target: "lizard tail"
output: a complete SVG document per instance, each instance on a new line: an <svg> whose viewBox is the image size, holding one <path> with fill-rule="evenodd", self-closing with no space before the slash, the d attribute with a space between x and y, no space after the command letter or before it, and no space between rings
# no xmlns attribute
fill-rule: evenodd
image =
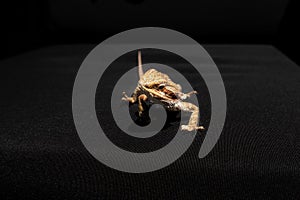
<svg viewBox="0 0 300 200"><path fill-rule="evenodd" d="M140 80L143 75L144 75L142 67L142 64L141 51L138 51L138 66L139 78Z"/></svg>

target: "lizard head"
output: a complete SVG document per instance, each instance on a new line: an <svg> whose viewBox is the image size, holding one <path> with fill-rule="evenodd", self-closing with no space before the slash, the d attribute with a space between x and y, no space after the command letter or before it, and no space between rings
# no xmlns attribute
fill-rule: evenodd
<svg viewBox="0 0 300 200"><path fill-rule="evenodd" d="M170 101L178 99L177 96L178 93L181 93L181 87L180 85L175 83L170 79L168 75L161 73L154 69L150 69L140 78L139 83L139 87L144 91L148 93L154 98L167 101Z"/></svg>

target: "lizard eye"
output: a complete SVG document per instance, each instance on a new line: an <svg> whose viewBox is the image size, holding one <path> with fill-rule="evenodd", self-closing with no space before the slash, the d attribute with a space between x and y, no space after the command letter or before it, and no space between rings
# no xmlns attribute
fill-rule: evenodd
<svg viewBox="0 0 300 200"><path fill-rule="evenodd" d="M165 86L165 84L160 84L158 87L158 89L163 89Z"/></svg>

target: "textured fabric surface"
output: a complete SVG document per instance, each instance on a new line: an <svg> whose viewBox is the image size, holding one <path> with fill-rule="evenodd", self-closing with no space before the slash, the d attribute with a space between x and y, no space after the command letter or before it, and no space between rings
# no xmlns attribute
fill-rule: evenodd
<svg viewBox="0 0 300 200"><path fill-rule="evenodd" d="M81 143L74 126L71 107L73 82L80 65L85 57L94 46L90 45L71 45L67 46L55 46L31 52L0 62L1 71L0 76L1 89L0 112L0 199L138 199L142 198L151 199L171 198L186 199L194 198L217 199L300 199L300 135L300 68L271 46L223 45L208 45L204 46L216 63L222 75L226 89L228 106L226 122L221 136L217 144L210 154L203 159L196 158L206 132L197 134L192 145L186 153L171 165L158 171L142 174L130 174L116 171L105 166L92 157ZM146 151L154 147L158 148L172 138L172 132L177 128L176 125L168 127L166 132L147 144L139 145L141 141L131 141L125 135L111 135L111 139L117 144L134 151ZM205 94L205 88L197 77L193 77L193 71L186 70L185 74L194 86L204 92L199 96L202 113L202 123L206 126L209 122L210 111ZM110 117L99 115L99 121L109 127L114 125ZM101 109L101 95L98 90L96 110ZM148 63L158 56L149 52ZM184 71L185 67L175 60L172 62ZM109 93L110 85L103 85L105 91ZM120 60L126 65L133 61ZM117 67L114 72L118 72Z"/></svg>

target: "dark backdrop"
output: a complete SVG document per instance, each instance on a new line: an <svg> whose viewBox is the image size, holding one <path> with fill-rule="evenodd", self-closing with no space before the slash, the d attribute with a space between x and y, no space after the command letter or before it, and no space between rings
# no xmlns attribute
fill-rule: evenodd
<svg viewBox="0 0 300 200"><path fill-rule="evenodd" d="M299 161L300 139L300 84L299 80L300 68L270 45L234 45L238 44L269 44L274 45L294 60L299 61L296 48L299 44L297 25L298 8L296 1L278 0L232 0L164 1L146 0L142 3L138 1L111 0L29 0L25 1L15 0L1 4L1 32L5 34L1 36L1 58L6 60L1 61L0 81L2 96L0 103L0 199L130 199L140 199L144 197L151 199L190 199L196 197L200 199L286 199L299 199L300 165ZM114 34L127 29L142 26L161 26L175 29L193 37L204 46L218 67L225 85L227 98L227 112L225 125L219 141L210 154L203 159L196 159L205 134L198 134L189 150L173 164L156 172L143 174L122 173L105 166L92 157L81 143L74 126L72 111L72 90L76 74L84 58L97 43ZM163 52L147 54L143 49L144 61L161 63L159 57L178 67L178 71L182 72L196 90L200 91L198 96L201 107L201 122L206 127L209 121L210 109L205 87L193 71L187 69L186 63ZM111 131L111 139L117 145L141 152L167 143L179 124L175 122L164 131L146 145L139 141L128 139L117 132ZM109 96L113 84L101 84L97 93L96 108L100 114L102 108L109 112L109 103L102 92ZM111 67L113 76L119 74L121 66L129 67L136 62L134 53L117 61L119 67ZM113 124L110 115L103 114L99 121L109 130ZM20 56L11 57L37 48L42 48ZM208 45L210 43L233 44L231 45ZM56 45L68 43L77 45Z"/></svg>
<svg viewBox="0 0 300 200"><path fill-rule="evenodd" d="M33 49L48 45L72 43L97 43L114 34L132 28L146 26L159 26L178 30L192 37L202 44L206 43L272 44L288 55L291 59L299 63L297 51L293 47L299 46L299 32L297 28L299 6L296 0L247 0L243 1L235 0L222 1L216 0L188 1L190 2L178 1L122 0L109 1L105 0L66 0L62 1L56 0L49 1L45 0L30 0L26 1L16 0L2 3L2 25L1 50L1 58L5 58Z"/></svg>

